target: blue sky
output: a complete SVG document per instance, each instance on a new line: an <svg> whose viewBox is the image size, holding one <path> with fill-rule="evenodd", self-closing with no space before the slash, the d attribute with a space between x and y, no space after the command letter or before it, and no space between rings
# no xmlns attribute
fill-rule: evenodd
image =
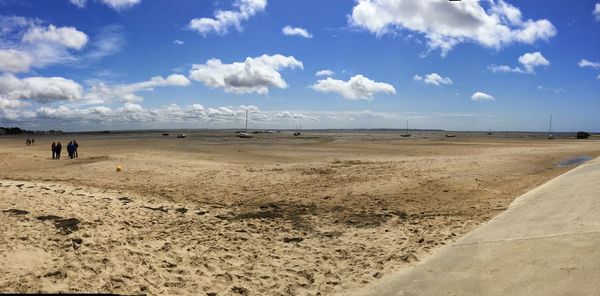
<svg viewBox="0 0 600 296"><path fill-rule="evenodd" d="M249 110L252 127L260 128L331 128L403 128L407 119L413 128L436 128L454 130L547 130L549 114L553 114L555 130L569 131L580 130L598 131L600 126L600 7L599 1L521 1L367 0L294 1L274 0L50 0L0 0L0 124L42 129L80 130L146 128L235 128L243 125L245 110Z"/></svg>

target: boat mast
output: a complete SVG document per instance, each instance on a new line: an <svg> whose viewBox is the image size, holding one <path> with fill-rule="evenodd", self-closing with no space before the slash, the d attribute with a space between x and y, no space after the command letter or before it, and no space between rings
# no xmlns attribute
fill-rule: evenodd
<svg viewBox="0 0 600 296"><path fill-rule="evenodd" d="M246 110L245 115L246 116L245 121L245 129L247 133L248 127L248 110Z"/></svg>
<svg viewBox="0 0 600 296"><path fill-rule="evenodd" d="M552 134L552 114L550 114L550 118L549 129L549 133Z"/></svg>

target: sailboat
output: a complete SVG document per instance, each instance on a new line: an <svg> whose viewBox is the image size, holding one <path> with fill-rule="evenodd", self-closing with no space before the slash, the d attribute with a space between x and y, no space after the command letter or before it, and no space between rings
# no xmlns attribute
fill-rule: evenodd
<svg viewBox="0 0 600 296"><path fill-rule="evenodd" d="M409 129L408 120L406 122L406 133L402 134L401 133L401 137L411 137L411 134L408 133Z"/></svg>
<svg viewBox="0 0 600 296"><path fill-rule="evenodd" d="M547 138L548 139L554 139L554 137L552 133L552 114L550 114L549 132L549 134Z"/></svg>
<svg viewBox="0 0 600 296"><path fill-rule="evenodd" d="M247 132L248 130L248 110L246 110L245 127L245 131L241 132L237 134L237 137L242 138L253 138L253 135Z"/></svg>

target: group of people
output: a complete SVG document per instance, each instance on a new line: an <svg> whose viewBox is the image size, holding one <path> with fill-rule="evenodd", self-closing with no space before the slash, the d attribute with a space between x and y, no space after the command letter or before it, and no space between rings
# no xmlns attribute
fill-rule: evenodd
<svg viewBox="0 0 600 296"><path fill-rule="evenodd" d="M79 144L74 140L70 142L69 142L67 146L67 150L68 154L71 159L74 158L78 157L78 148ZM62 150L62 145L59 141L58 143L54 142L53 142L51 146L52 154L52 159L60 159L60 157Z"/></svg>
<svg viewBox="0 0 600 296"><path fill-rule="evenodd" d="M26 139L26 146L33 146L35 141L34 139Z"/></svg>

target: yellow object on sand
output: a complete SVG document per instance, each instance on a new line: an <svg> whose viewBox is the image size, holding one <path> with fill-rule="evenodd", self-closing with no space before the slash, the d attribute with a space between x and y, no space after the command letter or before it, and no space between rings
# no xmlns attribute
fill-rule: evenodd
<svg viewBox="0 0 600 296"><path fill-rule="evenodd" d="M122 170L123 169L119 166L117 166L116 169L117 172L121 172Z"/></svg>

